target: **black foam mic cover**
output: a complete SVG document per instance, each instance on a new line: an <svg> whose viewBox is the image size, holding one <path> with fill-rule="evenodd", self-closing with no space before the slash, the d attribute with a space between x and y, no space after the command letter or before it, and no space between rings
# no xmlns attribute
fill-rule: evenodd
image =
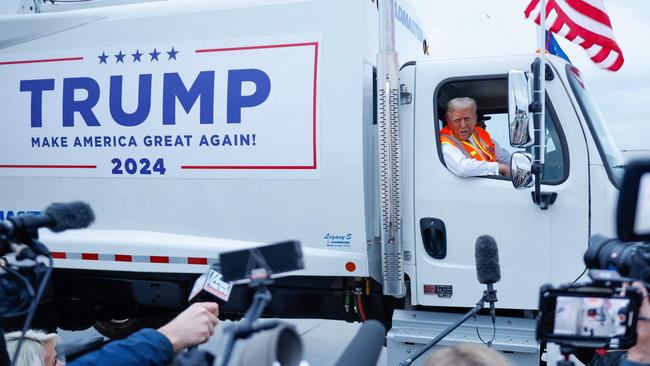
<svg viewBox="0 0 650 366"><path fill-rule="evenodd" d="M94 213L88 204L84 202L76 201L78 202L64 203L54 203L46 208L44 214L52 218L55 223L49 227L52 232L61 232L70 229L78 229L85 228L94 222L95 218Z"/></svg>
<svg viewBox="0 0 650 366"><path fill-rule="evenodd" d="M384 344L385 334L385 328L381 323L375 320L367 320L361 327L355 336L336 363L335 366L346 366L350 365L361 366L375 366Z"/></svg>
<svg viewBox="0 0 650 366"><path fill-rule="evenodd" d="M70 229L78 229L85 228L94 222L95 217L93 211L87 203L81 202L73 202L71 203L55 203L46 208L42 214L31 214L14 216L8 219L8 223L1 223L0 232L10 237L15 237L19 238L41 228L48 228L54 232L61 232Z"/></svg>
<svg viewBox="0 0 650 366"><path fill-rule="evenodd" d="M477 238L475 245L476 273L477 272L477 280L482 284L493 284L497 282L501 279L499 261L497 244L493 237L486 235L482 235Z"/></svg>

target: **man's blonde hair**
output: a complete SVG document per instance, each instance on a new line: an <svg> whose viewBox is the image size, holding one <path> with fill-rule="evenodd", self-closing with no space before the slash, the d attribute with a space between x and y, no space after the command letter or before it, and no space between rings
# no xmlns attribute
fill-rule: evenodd
<svg viewBox="0 0 650 366"><path fill-rule="evenodd" d="M37 330L28 330L25 334L25 339L21 348L20 352L14 365L17 366L42 366L46 355L45 344L51 344L54 348L59 343L60 337L54 333L47 333ZM11 360L12 360L22 334L21 330L5 334L5 340L8 354Z"/></svg>
<svg viewBox="0 0 650 366"><path fill-rule="evenodd" d="M451 99L447 103L447 114L448 114L455 110L467 108L472 108L475 116L477 112L477 103L473 98L469 97L459 97Z"/></svg>
<svg viewBox="0 0 650 366"><path fill-rule="evenodd" d="M435 352L428 358L424 365L427 366L508 366L506 360L497 352L483 345L465 343L454 347L445 348Z"/></svg>

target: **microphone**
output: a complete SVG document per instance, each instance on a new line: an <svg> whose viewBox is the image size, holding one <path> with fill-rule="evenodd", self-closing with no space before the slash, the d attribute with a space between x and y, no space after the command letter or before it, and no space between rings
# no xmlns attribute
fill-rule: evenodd
<svg viewBox="0 0 650 366"><path fill-rule="evenodd" d="M0 233L12 237L33 231L43 227L49 228L52 232L61 232L70 229L78 229L85 228L94 222L95 218L93 211L87 203L81 202L74 202L70 203L54 203L45 209L44 213L35 215L20 215L9 218L4 222L0 224Z"/></svg>
<svg viewBox="0 0 650 366"><path fill-rule="evenodd" d="M495 307L494 303L497 301L496 292L493 288L493 284L500 281L501 277L498 254L498 248L495 239L488 235L482 235L477 238L475 245L475 254L477 278L480 283L487 285L487 289L484 293L485 301L490 302L490 312L493 324L495 321Z"/></svg>
<svg viewBox="0 0 650 366"><path fill-rule="evenodd" d="M221 305L228 301L232 287L231 283L223 281L223 278L220 272L220 266L218 262L211 265L208 271L203 274L196 280L188 298L188 302L192 303L200 301L216 301Z"/></svg>
<svg viewBox="0 0 650 366"><path fill-rule="evenodd" d="M346 348L334 366L345 366L349 365L362 366L375 366L381 351L384 345L385 335L385 328L381 323L375 320L367 320L361 327L350 343Z"/></svg>
<svg viewBox="0 0 650 366"><path fill-rule="evenodd" d="M37 240L38 236L38 229L43 227L48 228L54 232L60 232L70 229L78 229L85 228L94 222L95 218L93 211L87 203L81 202L73 202L71 203L55 203L46 208L44 213L35 215L21 215L12 217L3 222L0 222L0 240L8 241L16 241L24 243L32 249L34 253L30 253L22 248L11 248L15 250L20 249L17 253L27 258L35 258L34 254L50 255L49 250Z"/></svg>

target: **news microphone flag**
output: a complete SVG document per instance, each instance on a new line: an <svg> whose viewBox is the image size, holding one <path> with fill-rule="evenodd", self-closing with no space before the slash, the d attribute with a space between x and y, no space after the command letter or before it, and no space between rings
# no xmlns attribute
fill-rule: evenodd
<svg viewBox="0 0 650 366"><path fill-rule="evenodd" d="M571 63L571 62L566 54L562 49L557 41L551 32L547 31L546 32L546 51L551 54L559 57L562 58L568 62Z"/></svg>
<svg viewBox="0 0 650 366"><path fill-rule="evenodd" d="M578 44L585 49L592 61L602 68L612 71L616 71L620 69L624 62L623 54L615 39L611 23L604 6L603 0L546 0L546 15L545 28L554 33L558 34L571 41ZM536 23L540 25L540 15L541 9L540 0L532 0L525 10L524 15L529 19L533 18Z"/></svg>

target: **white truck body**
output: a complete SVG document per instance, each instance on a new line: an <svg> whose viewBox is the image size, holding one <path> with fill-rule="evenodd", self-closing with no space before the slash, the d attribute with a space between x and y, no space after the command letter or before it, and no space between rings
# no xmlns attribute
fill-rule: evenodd
<svg viewBox="0 0 650 366"><path fill-rule="evenodd" d="M200 274L223 251L288 239L302 241L306 267L294 277L344 279L339 291L348 289L345 281L366 278L382 283L379 235L377 152L373 80L377 48L377 8L374 1L313 0L295 1L196 1L159 2L0 17L0 117L5 131L0 137L0 186L4 193L0 209L5 215L38 210L55 201L87 200L96 212L97 220L91 229L52 235L43 232L42 239L55 254L54 268L83 276L96 270L118 278L127 272L154 279L159 274ZM562 154L559 179L541 187L543 192L557 192L557 201L544 211L532 202L530 190L515 190L507 178L458 178L443 165L438 139L441 103L454 87L463 89L464 81L476 81L479 104L494 105L493 120L507 127L501 101L492 103L482 80L504 85L509 70L529 70L535 55L432 61L424 53L422 28L407 4L396 2L396 40L404 98L400 108L402 163L402 240L408 304L440 309L473 307L485 288L475 280L474 243L478 235L491 234L498 241L502 276L497 307L520 315L537 307L539 285L572 281L583 273L582 257L592 233L613 234L617 152L596 112L586 113L591 101L575 94L565 62L549 56L555 78L546 82L549 108L559 132L554 149ZM425 246L421 224L432 217L445 223L446 255L436 260ZM508 148L507 138L498 143Z"/></svg>
<svg viewBox="0 0 650 366"><path fill-rule="evenodd" d="M14 135L4 135L3 146L13 152L2 169L3 183L26 192L50 187L58 191L51 197L17 197L14 202L5 201L7 211L34 210L52 200L84 199L91 203L99 218L93 228L80 235L82 241L93 240L107 254L143 255L185 253L185 257L217 257L219 244L202 245L199 237L245 240L250 245L296 237L303 242L307 258L305 275L368 276L366 216L362 122L373 116L363 105L372 106L372 65L376 50L376 8L370 1L347 4L301 1L198 2L133 5L62 13L14 16L3 19L3 30L15 32L29 22L67 26L80 15L101 20L2 49L2 83L12 87L2 89L3 104L16 106L5 115L18 122ZM203 96L187 114L176 101L176 124L163 125L163 73L178 73L189 89L200 71L214 72L214 104L210 101L210 123L201 124L199 105L208 104ZM273 90L263 108L244 110L240 123L226 123L228 70L258 68L270 76ZM72 78L93 78L99 89L98 103L93 108L97 124L89 127L77 112L72 127L63 127L63 85ZM138 76L151 74L151 106L147 119L137 126L126 127L116 122L110 111L110 75L123 75L122 101L125 111L136 111L138 99ZM23 79L54 79L54 91L43 91L41 128L30 124L30 92L20 92L19 86ZM141 175L140 161L137 175L114 175L112 158L164 159L165 174ZM175 234L170 240L182 244L163 254L146 235L131 235L130 230ZM54 251L83 253L73 232L47 239ZM161 268L143 263L121 263L122 270L203 272L204 267L193 266ZM412 50L422 52L421 35L403 27L398 33L409 42ZM86 264L74 260L59 260L56 267L83 268ZM154 147L156 136L171 137L171 146ZM66 139L67 147L49 147L57 137ZM95 268L114 269L114 264L101 261L92 264ZM155 48L162 53L157 63L148 53ZM199 36L197 31L217 25L218 29ZM122 64L112 53L129 53ZM107 65L99 62L102 53L111 54ZM170 61L167 53L172 47L180 53ZM56 59L50 63L18 63L14 62ZM344 264L353 261L357 270L347 271ZM140 63L131 55L136 52L145 53ZM300 15L304 13L323 15L321 20ZM171 21L179 24L172 33L167 28ZM323 112L322 105L338 106ZM280 13L284 22L270 15ZM331 41L325 46L323 36Z"/></svg>

